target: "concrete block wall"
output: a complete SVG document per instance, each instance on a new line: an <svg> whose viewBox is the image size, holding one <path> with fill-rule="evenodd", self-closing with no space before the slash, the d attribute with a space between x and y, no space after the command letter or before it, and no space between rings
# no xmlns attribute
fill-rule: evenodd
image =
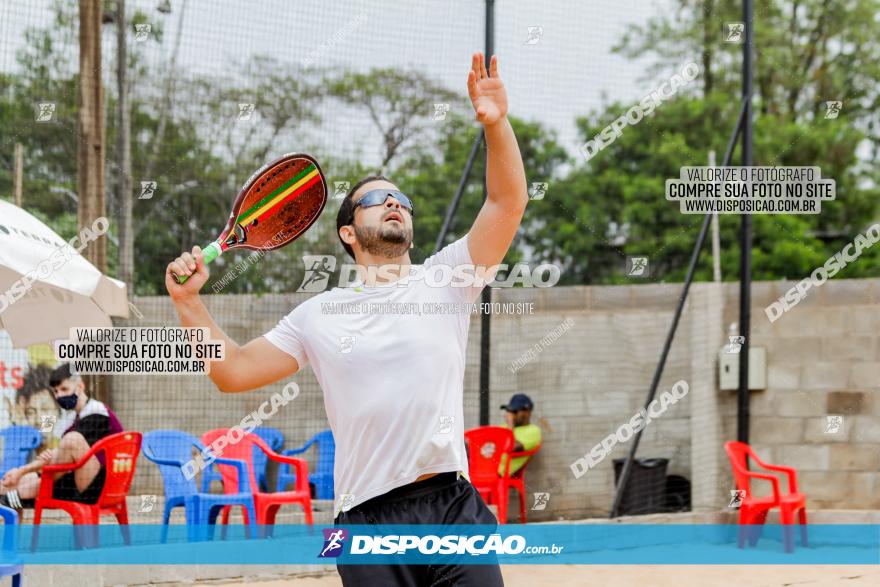
<svg viewBox="0 0 880 587"><path fill-rule="evenodd" d="M492 355L491 424L503 423L503 413L498 409L513 393L526 392L535 401L534 420L542 429L544 441L539 458L534 459L527 473L527 509L532 507L534 492L550 492L547 510L527 512L532 521L607 515L612 503L614 482L613 459L625 457L630 443L617 445L603 461L577 480L569 466L642 409L677 299L674 287L658 285L611 287L571 287L542 290L496 290L494 301L531 301L536 315L525 317L499 315L492 320ZM688 474L690 470L689 406L687 397L644 430L639 455L670 458L669 473ZM679 379L689 380L692 338L684 334L674 343L658 390L667 390ZM575 324L545 348L540 341L568 318ZM536 358L513 372L510 366L530 348L540 351ZM682 332L690 330L691 311L682 318ZM479 337L472 331L471 340L478 343Z"/></svg>
<svg viewBox="0 0 880 587"><path fill-rule="evenodd" d="M534 315L495 315L492 320L490 424L503 423L500 407L514 393L527 392L535 402L534 422L543 429L544 445L526 474L529 509L535 492L551 492L546 510L528 512L531 521L608 515L614 490L613 460L627 455L631 441L619 445L595 468L576 480L569 466L643 407L682 284L494 290L493 301L533 303ZM798 467L800 487L812 508L878 508L880 504L880 344L877 339L880 325L880 280L831 280L771 325L762 310L795 282L756 282L753 289L752 344L767 348L768 389L751 393L751 442L764 460ZM694 510L723 510L733 487L723 442L736 438L736 393L717 389L717 352L726 341L727 324L738 321L738 284L693 284L657 391L661 393L681 378L688 382L691 392L645 429L636 456L669 458L669 472L691 480ZM128 429L178 428L199 435L211 428L233 426L283 384L246 394L220 394L206 377L195 376L114 377L112 406ZM264 333L304 298L304 294L252 296L205 296L210 310L233 339L244 342ZM300 445L313 434L327 427L321 392L309 367L294 378L303 390L299 398L268 424L285 432L287 448ZM472 317L465 378L465 428L478 425L480 319ZM125 322L133 326L176 325L178 320L167 297L136 298L145 319ZM139 467L132 493L160 493L161 483L155 466L143 459ZM844 430L838 435L824 434L825 416L844 415ZM569 319L575 324L550 344L541 340ZM535 358L516 369L514 362L532 348Z"/></svg>
<svg viewBox="0 0 880 587"><path fill-rule="evenodd" d="M763 460L797 467L799 490L807 495L809 508L880 509L880 361L880 279L832 280L810 291L805 299L771 323L763 309L794 285L793 281L755 283L753 289L752 345L766 347L768 358L768 388L751 394L751 443ZM725 322L736 321L738 310L738 292L736 284L726 284ZM825 433L826 418L831 415L843 416L843 429L835 434ZM724 403L724 414L735 414L736 400L732 392ZM725 435L735 436L735 416L725 419Z"/></svg>

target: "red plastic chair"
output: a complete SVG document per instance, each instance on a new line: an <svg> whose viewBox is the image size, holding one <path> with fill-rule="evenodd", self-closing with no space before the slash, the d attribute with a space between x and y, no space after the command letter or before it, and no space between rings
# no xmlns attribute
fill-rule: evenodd
<svg viewBox="0 0 880 587"><path fill-rule="evenodd" d="M508 494L511 480L509 475L500 477L498 473L502 455L511 453L515 442L512 430L508 428L496 426L486 426L464 431L468 449L469 473L471 482L487 504L496 504L499 523L505 524L507 516Z"/></svg>
<svg viewBox="0 0 880 587"><path fill-rule="evenodd" d="M796 478L796 470L791 467L769 464L760 460L748 444L732 441L723 445L732 465L737 489L746 491L739 512L739 528L738 545L741 549L745 543L747 531L750 527L749 545L754 546L760 537L762 527L770 510L775 507L779 507L781 521L784 526L783 538L785 550L788 554L794 550L793 527L796 512L801 526L801 538L802 546L807 546L806 496L798 492ZM788 475L789 493L784 495L780 493L778 476L769 474L750 471L747 467L747 457L751 457L759 466L767 470L784 472ZM773 496L758 497L751 495L750 478L763 479L771 483Z"/></svg>
<svg viewBox="0 0 880 587"><path fill-rule="evenodd" d="M35 551L38 540L38 529L43 511L49 509L60 509L70 514L74 525L86 525L93 526L92 531L84 534L79 531L76 538L80 546L97 546L97 526L100 522L100 515L113 514L119 523L126 544L131 544L130 538L126 500L136 468L136 464L140 451L142 436L140 432L127 432L123 431L106 437L95 443L82 459L73 464L46 464L42 469L39 491L34 506L34 527L31 549ZM52 498L56 474L68 473L81 467L98 452L103 452L104 458L105 480L101 494L96 504L87 504Z"/></svg>
<svg viewBox="0 0 880 587"><path fill-rule="evenodd" d="M242 460L247 463L250 487L253 494L258 527L263 528L271 535L271 529L265 527L274 525L277 513L281 505L298 503L302 505L305 515L306 522L309 526L313 525L310 490L308 480L308 469L306 460L286 456L276 453L256 434L248 433L236 443L226 445L218 455L225 458ZM257 481L253 464L253 448L256 444L270 460L290 465L296 471L295 490L285 491L270 493L262 492ZM219 464L225 493L238 493L238 470L232 466ZM219 437L228 434L228 429L214 429L202 435L202 441L207 447ZM222 512L222 522L225 527L228 523L231 506L225 506ZM245 524L250 524L246 510L243 515Z"/></svg>
<svg viewBox="0 0 880 587"><path fill-rule="evenodd" d="M505 469L505 473L509 478L508 485L516 489L519 495L520 509L520 519L522 523L526 523L526 503L524 477L526 469L531 461L531 457L541 449L540 443L537 447L528 451L523 451L510 453L509 457L506 461ZM520 457L529 457L522 467L512 474L508 473L512 460Z"/></svg>

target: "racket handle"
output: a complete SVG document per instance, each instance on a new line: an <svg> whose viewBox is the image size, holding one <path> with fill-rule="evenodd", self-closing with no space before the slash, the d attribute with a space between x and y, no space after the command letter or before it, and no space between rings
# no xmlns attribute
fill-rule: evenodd
<svg viewBox="0 0 880 587"><path fill-rule="evenodd" d="M211 243L203 249L203 260L206 265L218 257L222 252L222 250L216 241ZM177 276L175 273L175 280L180 284L185 283L189 278L189 276Z"/></svg>

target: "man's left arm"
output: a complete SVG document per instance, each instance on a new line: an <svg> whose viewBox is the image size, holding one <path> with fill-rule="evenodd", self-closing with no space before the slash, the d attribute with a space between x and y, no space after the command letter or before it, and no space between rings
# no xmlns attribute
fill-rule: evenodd
<svg viewBox="0 0 880 587"><path fill-rule="evenodd" d="M539 427L530 425L519 427L515 433L516 441L514 448L514 452L524 452L529 451L537 447L541 442L541 433Z"/></svg>
<svg viewBox="0 0 880 587"><path fill-rule="evenodd" d="M468 76L468 90L479 122L483 124L487 149L487 198L468 234L468 247L470 255L475 265L491 266L500 263L506 254L521 222L528 200L527 184L522 158L514 132L507 117L508 104L505 88L498 74L496 55L491 58L490 66L491 78L487 72L483 53L476 53L472 60L472 68Z"/></svg>

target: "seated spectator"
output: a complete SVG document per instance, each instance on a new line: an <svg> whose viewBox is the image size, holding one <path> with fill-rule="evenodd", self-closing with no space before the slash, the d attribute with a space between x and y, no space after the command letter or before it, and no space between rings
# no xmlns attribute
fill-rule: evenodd
<svg viewBox="0 0 880 587"><path fill-rule="evenodd" d="M530 419L533 407L533 401L525 394L515 394L506 405L500 407L505 410L505 418L507 427L512 428L515 440L514 452L530 451L541 444L541 431L539 427L530 423ZM517 457L512 459L509 472L512 475L526 464L531 457ZM501 460L499 471L499 476L503 476L507 456L503 455Z"/></svg>
<svg viewBox="0 0 880 587"><path fill-rule="evenodd" d="M123 428L113 412L102 402L88 397L84 383L79 375L71 373L70 364L63 364L52 372L50 380L55 399L62 412L52 430L60 440L58 447L41 452L34 461L22 467L9 469L0 481L0 503L19 510L26 506L32 506L40 486L40 470L47 464L66 464L78 462L90 449L95 442L109 435L121 432ZM91 504L96 503L102 491L105 477L105 455L101 452L91 458L81 467L75 471L66 473L55 479L52 498Z"/></svg>

